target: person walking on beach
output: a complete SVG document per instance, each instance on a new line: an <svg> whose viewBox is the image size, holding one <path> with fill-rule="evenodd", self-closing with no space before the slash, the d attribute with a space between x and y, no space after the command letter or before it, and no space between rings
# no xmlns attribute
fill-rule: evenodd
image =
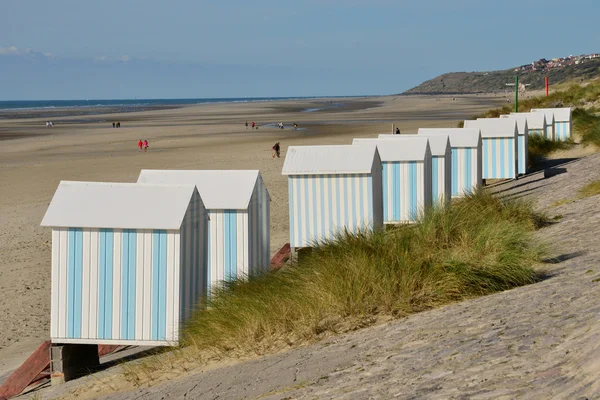
<svg viewBox="0 0 600 400"><path fill-rule="evenodd" d="M294 130L297 130L298 125L294 122L293 125Z"/></svg>
<svg viewBox="0 0 600 400"><path fill-rule="evenodd" d="M113 129L114 128L116 127L116 123L114 121L112 124Z"/></svg>
<svg viewBox="0 0 600 400"><path fill-rule="evenodd" d="M256 122L252 121L251 126L252 129L256 128L255 127L255 123Z"/></svg>
<svg viewBox="0 0 600 400"><path fill-rule="evenodd" d="M248 127L248 123L246 120L245 125L245 126L246 131Z"/></svg>
<svg viewBox="0 0 600 400"><path fill-rule="evenodd" d="M395 131L395 134L400 134L400 131L398 127L397 127Z"/></svg>
<svg viewBox="0 0 600 400"><path fill-rule="evenodd" d="M142 151L143 145L143 143L141 139L140 139L138 143L138 151Z"/></svg>
<svg viewBox="0 0 600 400"><path fill-rule="evenodd" d="M272 153L272 158L275 158L275 156L278 158L280 158L280 143L278 142L272 147L273 155Z"/></svg>
<svg viewBox="0 0 600 400"><path fill-rule="evenodd" d="M149 146L147 139L146 141L145 139L143 144L144 148L144 152L147 152L147 150Z"/></svg>

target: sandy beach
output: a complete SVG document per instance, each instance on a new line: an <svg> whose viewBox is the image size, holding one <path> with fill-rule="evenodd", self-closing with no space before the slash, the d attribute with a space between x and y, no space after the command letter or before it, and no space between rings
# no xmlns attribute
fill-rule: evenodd
<svg viewBox="0 0 600 400"><path fill-rule="evenodd" d="M491 96L407 97L399 96L344 99L303 100L245 103L211 104L131 113L72 116L56 113L54 128L45 128L45 118L0 118L0 294L0 379L17 366L49 333L50 295L50 230L38 226L60 180L135 182L141 169L260 169L271 196L271 252L275 253L288 239L287 183L281 172L287 147L293 145L324 144L350 144L353 137L370 137L380 133L390 133L394 123L404 133L415 133L419 127L455 127L458 121L505 103L504 95ZM282 150L281 159L271 158L271 145L281 141ZM139 152L136 146L139 139L148 139L150 147L147 153ZM259 126L259 130L245 129L244 121L255 121ZM121 129L112 129L111 121L121 121ZM284 122L286 129L276 129L275 123ZM296 131L291 128L295 121L301 129Z"/></svg>

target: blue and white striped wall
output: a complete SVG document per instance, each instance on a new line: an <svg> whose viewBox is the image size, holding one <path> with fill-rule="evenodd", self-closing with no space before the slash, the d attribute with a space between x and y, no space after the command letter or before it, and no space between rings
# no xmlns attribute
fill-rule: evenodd
<svg viewBox="0 0 600 400"><path fill-rule="evenodd" d="M563 121L559 122L557 121L554 125L554 134L555 140L560 141L564 141L570 138L571 136L571 123L567 121Z"/></svg>
<svg viewBox="0 0 600 400"><path fill-rule="evenodd" d="M482 152L477 148L464 148L452 147L451 176L451 189L452 197L461 197L472 192L482 184Z"/></svg>
<svg viewBox="0 0 600 400"><path fill-rule="evenodd" d="M550 140L555 140L555 124L551 123L547 125L546 130L546 138Z"/></svg>
<svg viewBox="0 0 600 400"><path fill-rule="evenodd" d="M452 183L451 180L452 175L451 172L452 161L451 156L451 152L446 156L432 156L432 176L431 180L432 192L432 200L434 203L438 203L442 201L446 201L450 200L451 196Z"/></svg>
<svg viewBox="0 0 600 400"><path fill-rule="evenodd" d="M203 260L202 232L201 224L191 222L193 217L205 211L196 193L180 230L111 229L77 228L52 228L52 241L51 340L56 343L112 344L135 345L174 345L178 343L180 326L191 314L204 292L203 282L206 278Z"/></svg>
<svg viewBox="0 0 600 400"><path fill-rule="evenodd" d="M517 177L517 147L516 139L512 138L488 138L484 137L482 141L483 153L483 170L482 179L513 179Z"/></svg>
<svg viewBox="0 0 600 400"><path fill-rule="evenodd" d="M254 190L247 210L221 210L213 209L209 210L210 219L209 224L209 255L208 259L210 288L219 284L219 282L245 278L249 275L268 271L270 267L270 198L260 175Z"/></svg>
<svg viewBox="0 0 600 400"><path fill-rule="evenodd" d="M412 162L383 162L383 172L382 176L383 186L383 217L385 223L411 223L416 221L419 215L425 208L431 204L432 193L431 168L426 162L410 161Z"/></svg>
<svg viewBox="0 0 600 400"><path fill-rule="evenodd" d="M527 173L528 163L528 139L529 133L525 134L518 134L518 173L523 175Z"/></svg>
<svg viewBox="0 0 600 400"><path fill-rule="evenodd" d="M381 211L377 212L376 207L381 208L381 193L377 198L377 191L381 191L381 176L375 178L370 174L326 174L322 175L288 175L290 230L290 246L296 248L311 247L315 244L335 239L336 235L346 229L350 232L381 226Z"/></svg>

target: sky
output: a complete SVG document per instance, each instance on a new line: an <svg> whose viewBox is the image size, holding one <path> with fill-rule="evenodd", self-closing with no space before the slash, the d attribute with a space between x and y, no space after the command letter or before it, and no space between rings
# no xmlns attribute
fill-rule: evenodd
<svg viewBox="0 0 600 400"><path fill-rule="evenodd" d="M243 97L381 95L399 93L442 73L458 71L479 71L503 69L527 63L537 59L600 52L600 31L597 26L600 4L598 0L507 0L498 3L485 0L251 0L112 0L94 1L72 0L0 0L0 100L105 99L138 98L220 98Z"/></svg>

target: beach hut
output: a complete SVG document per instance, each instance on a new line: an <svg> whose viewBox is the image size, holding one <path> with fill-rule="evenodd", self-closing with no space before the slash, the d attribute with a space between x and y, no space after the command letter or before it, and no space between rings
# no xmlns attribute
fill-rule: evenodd
<svg viewBox="0 0 600 400"><path fill-rule="evenodd" d="M549 120L549 114L552 114L554 130L553 128L553 136L554 140L563 141L567 140L571 137L572 125L572 109L567 107L568 108L557 108L535 109L530 110L533 112L542 112L546 115L546 119Z"/></svg>
<svg viewBox="0 0 600 400"><path fill-rule="evenodd" d="M194 308L206 293L202 284L206 278L206 266L204 262L207 214L197 190L193 185L142 185L126 183L106 183L61 181L40 225L52 228L51 307L51 321L50 336L53 343L132 345L154 346L177 345L181 326L189 319Z"/></svg>
<svg viewBox="0 0 600 400"><path fill-rule="evenodd" d="M431 191L432 201L436 203L444 199L447 201L451 199L451 149L448 135L436 135L428 137L431 154ZM381 134L377 137L381 139L401 140L418 136L414 135ZM385 161L382 154L382 162Z"/></svg>
<svg viewBox="0 0 600 400"><path fill-rule="evenodd" d="M375 145L354 146L350 145L336 145L332 146L289 146L281 174L288 176L290 232L290 246L294 248L312 247L316 243L335 239L336 235L344 231L355 232L366 229L380 229L383 223L382 188L382 169L380 157Z"/></svg>
<svg viewBox="0 0 600 400"><path fill-rule="evenodd" d="M460 197L471 192L476 188L482 184L482 141L479 129L457 128L419 128L418 135L431 137L448 135L451 149L451 197Z"/></svg>
<svg viewBox="0 0 600 400"><path fill-rule="evenodd" d="M165 183L192 184L196 186L209 214L208 229L208 247L209 287L219 282L228 281L268 270L270 263L270 197L259 171L255 170L142 170L137 183Z"/></svg>
<svg viewBox="0 0 600 400"><path fill-rule="evenodd" d="M545 116L546 126L546 138L550 140L555 140L555 123L554 114L551 109L537 109L539 110L532 109L531 112L541 114Z"/></svg>
<svg viewBox="0 0 600 400"><path fill-rule="evenodd" d="M518 135L518 174L523 175L527 173L528 164L529 160L528 153L528 140L529 134L528 121L526 116L519 113L514 113L516 114L502 115L499 117L515 121L517 125Z"/></svg>
<svg viewBox="0 0 600 400"><path fill-rule="evenodd" d="M514 120L501 118L487 118L489 119L469 120L464 121L464 127L480 129L482 140L482 166L483 170L482 175L482 179L515 179L518 175L518 134L517 125Z"/></svg>
<svg viewBox="0 0 600 400"><path fill-rule="evenodd" d="M431 150L427 138L419 137L415 135L404 135L404 140L376 139L366 139L358 138L353 140L353 145L359 146L368 145L376 145L381 158L382 167L383 220L385 224L410 223L416 222L420 212L432 204L432 197Z"/></svg>
<svg viewBox="0 0 600 400"><path fill-rule="evenodd" d="M525 116L527 121L528 131L528 136L537 135L546 137L550 139L552 138L547 136L547 126L545 114L540 112L526 112L522 113L511 113L511 115L520 115Z"/></svg>

